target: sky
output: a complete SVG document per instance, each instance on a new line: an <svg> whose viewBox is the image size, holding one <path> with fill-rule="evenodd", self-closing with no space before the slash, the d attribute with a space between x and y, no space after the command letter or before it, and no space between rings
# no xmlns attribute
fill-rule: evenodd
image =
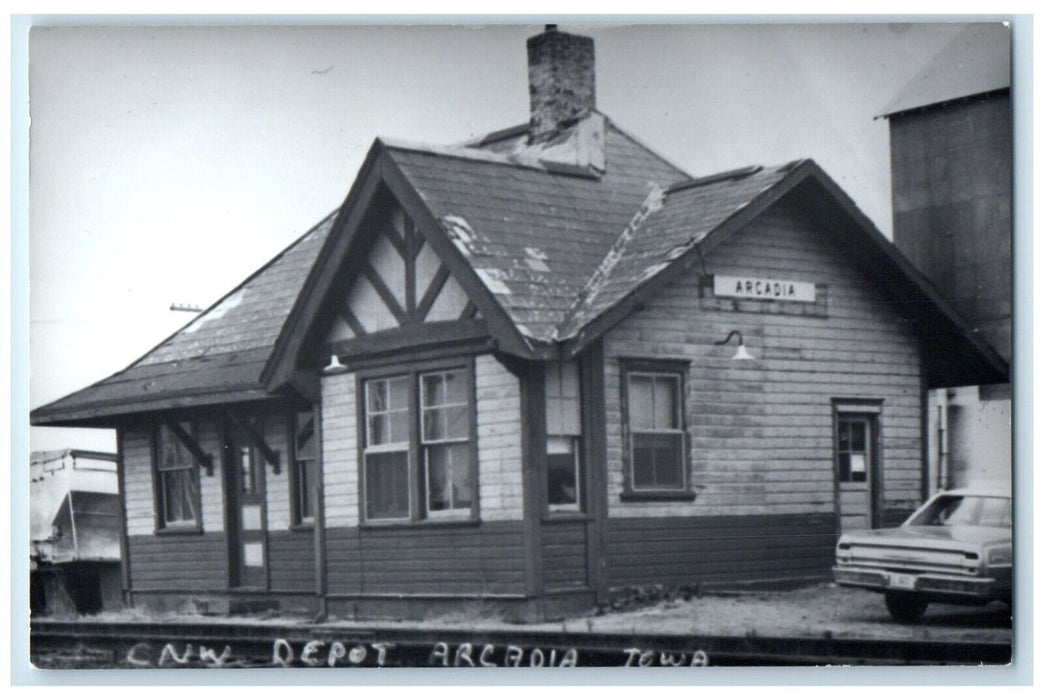
<svg viewBox="0 0 1044 700"><path fill-rule="evenodd" d="M121 370L194 317L168 308L174 303L207 307L342 203L367 150L377 135L433 143L455 143L528 120L525 38L542 30L541 24L508 26L284 27L34 27L30 36L29 308L30 407L40 406ZM902 87L961 30L962 24L825 24L618 26L562 23L559 29L595 38L598 109L694 177L753 164L771 165L811 156L830 174L887 237L891 235L888 120L874 118ZM30 449L115 449L111 432L31 428Z"/></svg>

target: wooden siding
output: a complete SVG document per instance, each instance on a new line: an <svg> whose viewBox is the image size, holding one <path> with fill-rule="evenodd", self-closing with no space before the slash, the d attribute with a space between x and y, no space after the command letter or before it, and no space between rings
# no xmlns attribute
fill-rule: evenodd
<svg viewBox="0 0 1044 700"><path fill-rule="evenodd" d="M828 285L828 317L700 309L701 270L695 266L606 335L605 346L609 514L611 518L672 516L834 513L833 397L883 399L881 419L884 473L883 507L904 509L920 500L922 434L919 348L913 333L891 304L861 275L859 265L826 232L817 230L800 211L781 203L708 255L705 262L707 274L793 279ZM623 474L620 358L690 360L686 400L686 422L690 436L692 479L697 496L693 502L622 502ZM732 330L740 330L755 361L732 361L734 346L715 346Z"/></svg>
<svg viewBox="0 0 1044 700"><path fill-rule="evenodd" d="M542 522L541 533L541 550L543 561L544 590L587 587L588 583L587 560L587 533L586 522L580 519L557 521L549 519Z"/></svg>
<svg viewBox="0 0 1044 700"><path fill-rule="evenodd" d="M483 355L476 358L475 368L479 474L479 512L482 520L518 520L522 518L522 482L521 391L519 380L491 355Z"/></svg>
<svg viewBox="0 0 1044 700"><path fill-rule="evenodd" d="M265 423L264 437L269 447L279 454L280 460L279 474L274 473L272 465L265 464L266 476L265 484L266 494L267 526L269 531L283 531L291 526L290 483L292 472L290 461L292 457L292 449L288 441L288 420L287 413L269 415Z"/></svg>
<svg viewBox="0 0 1044 700"><path fill-rule="evenodd" d="M612 518L608 520L607 571L609 588L653 584L688 585L713 582L735 582L827 576L833 562L836 533L834 518L828 514L647 518Z"/></svg>
<svg viewBox="0 0 1044 700"><path fill-rule="evenodd" d="M330 594L446 593L520 593L524 588L524 558L521 521L501 521L481 524L392 526L363 528L331 528L327 530L328 585Z"/></svg>
<svg viewBox="0 0 1044 700"><path fill-rule="evenodd" d="M227 550L225 536L221 533L205 533L201 534L132 536L127 539L131 565L131 585L133 591L170 590L214 591L227 589Z"/></svg>
<svg viewBox="0 0 1044 700"><path fill-rule="evenodd" d="M353 527L359 523L356 399L356 379L353 372L339 375L325 376L321 379L322 411L323 508L326 526L330 528Z"/></svg>
<svg viewBox="0 0 1044 700"><path fill-rule="evenodd" d="M267 535L267 543L269 578L269 589L278 592L294 592L315 593L315 544L313 530L307 529L294 531L270 529Z"/></svg>

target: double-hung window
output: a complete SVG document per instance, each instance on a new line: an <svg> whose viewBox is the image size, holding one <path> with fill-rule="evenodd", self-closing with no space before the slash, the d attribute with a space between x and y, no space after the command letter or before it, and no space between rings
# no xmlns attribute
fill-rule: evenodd
<svg viewBox="0 0 1044 700"><path fill-rule="evenodd" d="M552 510L578 510L581 503L581 419L578 362L549 362L545 368L545 412L547 439L546 468L546 489L548 508Z"/></svg>
<svg viewBox="0 0 1044 700"><path fill-rule="evenodd" d="M421 446L426 474L427 496L427 512L432 515L470 510L473 498L471 478L471 453L469 443L469 417L468 388L463 368L420 375L421 397Z"/></svg>
<svg viewBox="0 0 1044 700"><path fill-rule="evenodd" d="M475 463L473 426L473 387L470 368L453 366L429 371L418 370L363 381L364 435L362 453L365 520L412 520L471 516L475 502Z"/></svg>
<svg viewBox="0 0 1044 700"><path fill-rule="evenodd" d="M684 416L684 371L671 365L662 365L651 363L637 363L625 366L623 380L627 444L628 480L625 491L628 495L639 497L644 495L669 497L691 495Z"/></svg>
<svg viewBox="0 0 1044 700"><path fill-rule="evenodd" d="M292 432L293 436L293 461L291 465L291 480L292 518L295 525L311 523L314 519L314 511L312 494L316 483L316 465L317 451L315 428L315 420L313 412L299 412L293 414Z"/></svg>
<svg viewBox="0 0 1044 700"><path fill-rule="evenodd" d="M401 376L367 381L366 386L366 445L364 453L364 475L366 491L366 515L368 519L408 518L410 514L410 443L409 376Z"/></svg>
<svg viewBox="0 0 1044 700"><path fill-rule="evenodd" d="M199 471L194 457L178 436L165 424L158 424L154 434L154 480L156 492L157 528L161 530L194 530L200 527L200 508ZM180 426L186 434L192 434L192 425L183 422Z"/></svg>

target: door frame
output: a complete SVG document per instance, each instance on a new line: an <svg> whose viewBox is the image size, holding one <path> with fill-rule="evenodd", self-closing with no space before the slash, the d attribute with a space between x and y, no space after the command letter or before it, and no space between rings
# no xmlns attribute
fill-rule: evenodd
<svg viewBox="0 0 1044 700"><path fill-rule="evenodd" d="M839 536L842 531L842 517L840 467L838 449L838 437L839 417L868 418L870 433L869 437L870 457L868 466L869 474L867 482L870 528L879 528L882 524L883 462L882 455L883 451L882 426L883 399L849 398L833 398L832 403L832 421L831 444L834 490L834 506L836 522L836 531Z"/></svg>
<svg viewBox="0 0 1044 700"><path fill-rule="evenodd" d="M267 473L265 462L255 446L251 444L249 438L238 429L227 416L221 416L218 421L222 447L221 451L224 497L223 504L226 534L227 587L231 590L256 591L267 591L270 587L270 573L268 564ZM243 583L242 544L243 544L241 518L242 506L241 495L232 452L232 436L237 434L242 438L246 438L245 444L250 449L250 458L259 487L262 559L261 585L248 585ZM264 422L265 415L247 414L242 416L245 420L257 418Z"/></svg>

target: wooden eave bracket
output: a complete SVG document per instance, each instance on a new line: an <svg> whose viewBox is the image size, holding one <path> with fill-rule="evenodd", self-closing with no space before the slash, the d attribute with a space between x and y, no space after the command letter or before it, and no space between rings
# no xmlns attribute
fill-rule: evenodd
<svg viewBox="0 0 1044 700"><path fill-rule="evenodd" d="M267 463L272 466L274 473L278 475L281 470L279 454L271 449L263 437L252 422L243 419L234 412L230 410L226 409L224 413L229 420L238 428L247 435L253 446L259 450Z"/></svg>
<svg viewBox="0 0 1044 700"><path fill-rule="evenodd" d="M194 437L190 434L177 422L167 417L162 418L163 423L178 439L201 465L205 468L208 477L214 475L214 466L212 457L202 449Z"/></svg>

